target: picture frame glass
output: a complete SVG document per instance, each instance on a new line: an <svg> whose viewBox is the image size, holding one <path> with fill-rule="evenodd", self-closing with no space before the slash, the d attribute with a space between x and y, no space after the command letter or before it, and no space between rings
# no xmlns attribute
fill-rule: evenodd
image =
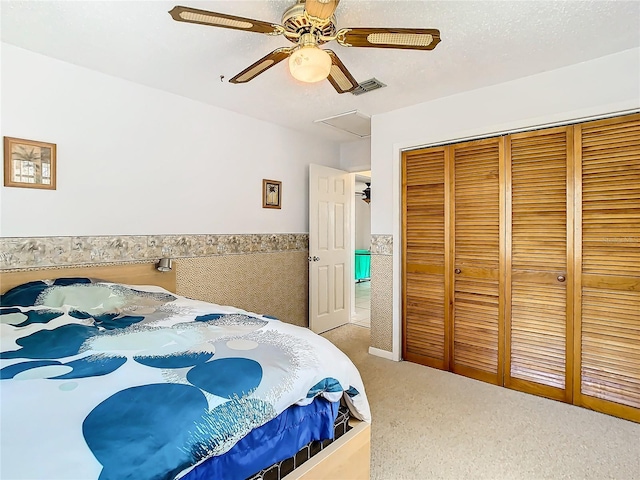
<svg viewBox="0 0 640 480"><path fill-rule="evenodd" d="M269 183L268 182L267 187L266 201L267 205L276 206L279 204L278 197L279 199L279 187L277 184Z"/></svg>

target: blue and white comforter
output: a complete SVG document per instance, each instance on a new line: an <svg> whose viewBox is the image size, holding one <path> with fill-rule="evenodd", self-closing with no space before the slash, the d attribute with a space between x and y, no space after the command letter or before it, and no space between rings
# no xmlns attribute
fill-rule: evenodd
<svg viewBox="0 0 640 480"><path fill-rule="evenodd" d="M343 396L355 417L370 422L370 412L360 375L349 359L331 343L308 330L231 307L215 305L178 296L160 288L94 282L88 279L61 279L55 282L31 282L2 295L0 317L1 478L74 479L158 479L179 477L208 457L226 452L252 429L262 425L293 404L308 404L318 394L334 402Z"/></svg>

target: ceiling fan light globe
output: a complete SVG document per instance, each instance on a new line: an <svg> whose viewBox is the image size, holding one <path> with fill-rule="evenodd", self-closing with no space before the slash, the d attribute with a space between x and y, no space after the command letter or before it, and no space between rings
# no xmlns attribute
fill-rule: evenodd
<svg viewBox="0 0 640 480"><path fill-rule="evenodd" d="M307 46L297 49L289 58L289 66L291 75L296 79L303 82L310 83L318 82L326 79L330 73L332 62L331 58L327 52L315 46Z"/></svg>

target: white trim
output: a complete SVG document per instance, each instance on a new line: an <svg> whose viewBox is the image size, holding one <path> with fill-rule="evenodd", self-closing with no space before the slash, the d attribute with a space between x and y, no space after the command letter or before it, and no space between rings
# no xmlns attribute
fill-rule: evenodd
<svg viewBox="0 0 640 480"><path fill-rule="evenodd" d="M627 102L620 102L609 105L604 114L598 109L584 109L575 111L567 118L560 114L549 117L538 117L485 127L476 128L460 132L453 136L438 138L426 141L416 139L393 143L393 149L402 152L484 139L523 132L540 130L554 127L571 125L621 116L640 113L640 109L637 104L631 105Z"/></svg>
<svg viewBox="0 0 640 480"><path fill-rule="evenodd" d="M351 230L350 235L351 248L350 249L351 274L349 293L351 300L350 323L354 323L353 317L356 315L356 306L355 302L356 296L356 287L354 279L355 267L355 256L356 234L356 227L355 202L356 200L354 192L355 192L356 173L351 172L349 175L350 189L352 193L350 201L350 211L351 213L349 221Z"/></svg>
<svg viewBox="0 0 640 480"><path fill-rule="evenodd" d="M393 352L391 352L373 347L369 347L369 354L390 360L399 361L399 359L394 358L395 356Z"/></svg>
<svg viewBox="0 0 640 480"><path fill-rule="evenodd" d="M393 227L392 240L393 255L392 260L392 337L393 360L400 361L402 357L402 257L402 226L401 222L402 216L402 177L401 168L402 150L394 143L393 148L392 181L393 208L392 227Z"/></svg>
<svg viewBox="0 0 640 480"><path fill-rule="evenodd" d="M582 123L633 114L640 113L640 109L636 108L630 108L602 114L598 114L578 117L570 119L545 123L541 123L530 126L503 130L482 134L456 138L432 143L400 148L400 152L410 151L433 147L484 139L524 132L541 130L555 127L572 125Z"/></svg>

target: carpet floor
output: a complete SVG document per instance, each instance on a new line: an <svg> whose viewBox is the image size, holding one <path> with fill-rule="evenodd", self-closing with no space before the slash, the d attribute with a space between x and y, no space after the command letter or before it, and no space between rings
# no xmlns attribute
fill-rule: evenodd
<svg viewBox="0 0 640 480"><path fill-rule="evenodd" d="M407 362L394 362L368 354L369 329L353 325L345 325L322 335L348 355L360 370L372 411L371 476L372 480L429 479L475 480L480 479L533 479L607 479L630 480L640 479L640 424L635 423L574 406L470 379L465 377Z"/></svg>

